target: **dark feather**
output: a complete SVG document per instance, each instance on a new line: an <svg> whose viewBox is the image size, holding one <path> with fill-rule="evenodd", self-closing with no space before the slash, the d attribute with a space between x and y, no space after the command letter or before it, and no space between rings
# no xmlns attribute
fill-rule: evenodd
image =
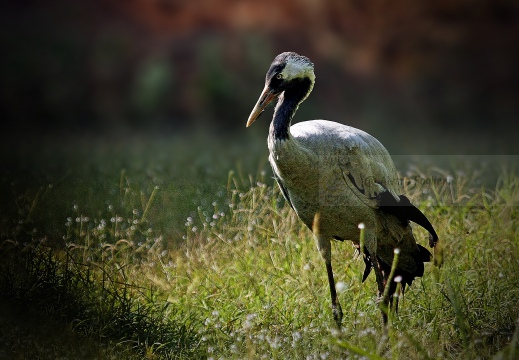
<svg viewBox="0 0 519 360"><path fill-rule="evenodd" d="M429 233L429 243L430 247L434 247L438 240L437 233L427 218L418 208L414 206L406 196L402 195L399 196L399 201L397 201L389 191L383 191L378 198L380 210L388 214L395 216L404 227L408 225L409 221L412 221L426 229Z"/></svg>

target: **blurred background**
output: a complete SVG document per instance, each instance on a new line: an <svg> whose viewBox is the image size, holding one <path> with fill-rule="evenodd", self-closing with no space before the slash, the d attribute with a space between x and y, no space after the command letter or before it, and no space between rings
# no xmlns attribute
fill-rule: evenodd
<svg viewBox="0 0 519 360"><path fill-rule="evenodd" d="M502 157L519 172L519 0L48 0L19 0L2 3L0 10L0 249L5 255L16 242L48 245L66 249L94 248L103 256L126 239L136 242L135 269L147 269L142 244L152 242L176 251L187 242L212 252L216 247L202 245L206 227L224 223L242 209L239 200L252 185L273 185L266 142L272 106L248 129L244 125L264 85L264 77L275 55L291 50L309 57L315 65L316 83L312 94L298 110L294 122L318 118L331 120L363 129L381 141L391 153L401 175L417 179L428 211L448 222L447 236L463 250L473 235L490 231L475 222L481 209L472 214L469 209L480 192L487 212L498 222L514 216L516 178L499 169ZM0 292L0 301L6 297L18 305L35 302L35 308L64 322L68 315L75 330L94 323L80 316L98 316L88 310L76 316L67 283L85 277L76 287L82 294L90 288L90 275L69 276L68 249L64 285L55 274L59 266L49 261L47 276L37 276L39 282L21 281L30 291ZM16 325L0 335L23 347L39 327L15 318L20 313L0 304ZM491 347L512 333L513 326L490 323L476 340ZM20 257L20 268L35 263L25 250L1 257L7 270ZM0 273L0 287L4 289L26 273L17 267ZM455 315L465 341L474 338L471 328L459 309ZM150 284L150 300L134 302L147 313L157 298ZM177 313L190 324L199 320L190 314L195 305ZM36 341L37 349L55 349L54 343ZM452 199L435 200L448 185ZM499 191L495 201L483 191L481 186ZM49 300L56 288L67 292L56 292L63 306ZM143 272L142 283L163 277ZM176 310L157 301L164 310L176 317ZM133 321L142 316L123 313L119 316ZM498 232L504 245L511 232ZM250 220L245 237L251 235L255 220ZM98 271L98 260L92 260L92 274ZM487 208L504 204L502 213ZM47 288L51 294L43 299L38 294ZM91 309L105 309L96 299ZM84 299L102 298L95 291ZM124 262L115 271L127 272ZM127 339L115 331L117 342ZM452 348L463 349L455 338ZM110 339L94 331L96 339ZM483 183L481 173L492 173ZM272 201L283 204L279 193ZM229 339L218 330L217 339ZM126 324L117 319L106 324ZM51 277L60 283L45 283ZM94 236L99 228L107 231ZM53 337L46 331L41 338Z"/></svg>
<svg viewBox="0 0 519 360"><path fill-rule="evenodd" d="M359 127L377 137L394 154L519 154L518 130L519 110L519 31L518 2L511 0L366 1L352 0L257 1L247 0L101 0L79 1L53 0L43 1L25 0L3 4L1 13L0 104L2 115L2 142L4 147L33 146L40 140L73 139L77 137L99 139L201 134L217 138L260 143L264 146L272 110L267 111L251 129L245 129L245 122L263 87L264 76L273 58L282 51L294 51L307 56L314 62L317 80L313 93L300 109L294 121L323 118Z"/></svg>

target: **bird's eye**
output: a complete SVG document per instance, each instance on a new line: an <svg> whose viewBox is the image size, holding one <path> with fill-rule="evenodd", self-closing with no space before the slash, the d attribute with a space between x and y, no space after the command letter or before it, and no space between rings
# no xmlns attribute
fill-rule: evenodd
<svg viewBox="0 0 519 360"><path fill-rule="evenodd" d="M280 73L279 72L276 76L276 79L280 80L283 79L283 75Z"/></svg>

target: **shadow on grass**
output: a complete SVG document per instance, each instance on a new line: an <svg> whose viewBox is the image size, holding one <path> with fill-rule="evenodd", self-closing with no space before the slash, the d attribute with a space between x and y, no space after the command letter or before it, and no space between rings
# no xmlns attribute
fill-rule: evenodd
<svg viewBox="0 0 519 360"><path fill-rule="evenodd" d="M84 264L82 259L73 251L55 251L41 242L32 242L23 245L10 241L4 241L0 248L0 254L3 259L0 269L0 288L2 295L1 301L19 312L36 314L34 318L41 316L61 321L65 324L71 324L74 332L90 338L100 347L116 346L126 350L119 350L117 358L126 353L129 358L137 358L159 356L165 359L177 359L199 357L206 352L200 346L199 336L185 323L180 323L173 320L175 310L166 302L155 302L152 289L137 288L128 281L120 281L124 265L116 266L101 262L97 272L94 266ZM131 296L140 291L139 302Z"/></svg>

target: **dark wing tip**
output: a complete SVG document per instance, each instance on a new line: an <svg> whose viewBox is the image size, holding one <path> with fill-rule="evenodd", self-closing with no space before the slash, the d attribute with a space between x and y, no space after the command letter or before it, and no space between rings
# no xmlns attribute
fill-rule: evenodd
<svg viewBox="0 0 519 360"><path fill-rule="evenodd" d="M429 245L432 249L438 241L438 236L434 228L425 215L416 206L415 207L405 195L400 195L398 201L387 191L384 192L379 195L379 209L387 213L396 216L402 225L405 226L408 221L412 221L426 229L429 233Z"/></svg>
<svg viewBox="0 0 519 360"><path fill-rule="evenodd" d="M434 231L434 234L430 233L429 234L429 246L432 248L434 248L439 240L439 239L436 233Z"/></svg>

